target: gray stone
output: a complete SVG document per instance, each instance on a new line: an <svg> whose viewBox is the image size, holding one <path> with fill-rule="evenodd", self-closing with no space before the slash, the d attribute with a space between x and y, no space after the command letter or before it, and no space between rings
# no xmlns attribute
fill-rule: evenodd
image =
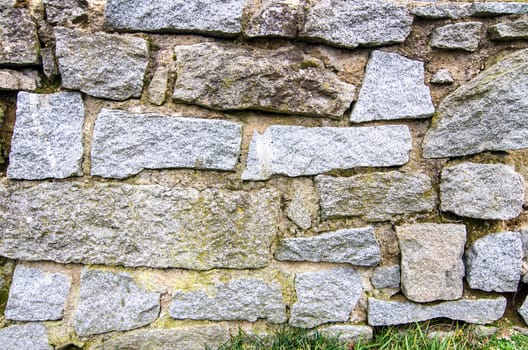
<svg viewBox="0 0 528 350"><path fill-rule="evenodd" d="M506 150L528 148L528 101L526 97L528 93L528 49L524 49L507 56L449 95L439 106L431 127L424 138L423 147L423 155L427 158L436 158L460 156L478 153L487 150Z"/></svg>
<svg viewBox="0 0 528 350"><path fill-rule="evenodd" d="M19 91L17 90L33 91L37 89L40 84L40 80L36 71L32 70L25 70L19 71L8 69L0 69L0 90L4 90Z"/></svg>
<svg viewBox="0 0 528 350"><path fill-rule="evenodd" d="M388 120L410 118L427 118L434 114L435 109L432 102L429 89L424 83L424 63L420 61L409 59L398 54L379 51L373 51L368 62L364 80L360 91L358 100L354 107L350 116L350 120L356 123L375 120Z"/></svg>
<svg viewBox="0 0 528 350"><path fill-rule="evenodd" d="M61 263L74 263L154 267L159 268L174 267L203 270L215 268L258 268L268 265L270 258L270 247L277 233L280 202L278 194L270 190L248 192L214 189L199 189L157 185L131 185L123 183L104 184L99 182L88 184L66 182L40 183L24 187L22 183L0 183L0 255L21 260L49 260Z"/></svg>
<svg viewBox="0 0 528 350"><path fill-rule="evenodd" d="M19 350L23 349L40 350L53 350L53 348L48 342L48 332L46 327L42 324L29 323L31 324L15 325L6 328L0 329L0 342L3 350Z"/></svg>
<svg viewBox="0 0 528 350"><path fill-rule="evenodd" d="M278 249L275 254L275 259L283 261L299 261L322 262L348 263L353 265L364 266L373 266L379 264L381 258L379 245L374 235L374 227L363 227L365 228L348 229L344 229L326 233L314 237L296 238L287 238L280 241Z"/></svg>
<svg viewBox="0 0 528 350"><path fill-rule="evenodd" d="M446 167L442 170L440 187L441 205L441 210L451 212L461 216L480 219L499 220L508 220L516 217L521 213L524 201L524 184L522 176L517 173L509 166L501 164L480 164L465 162L457 165Z"/></svg>
<svg viewBox="0 0 528 350"><path fill-rule="evenodd" d="M0 9L0 48L0 65L35 65L39 63L39 41L37 33L37 28L30 15L28 10L24 9L12 9L8 8L4 9Z"/></svg>
<svg viewBox="0 0 528 350"><path fill-rule="evenodd" d="M524 321L524 322L528 324L528 297L526 297L526 298L521 306L518 310L518 312L522 317Z"/></svg>
<svg viewBox="0 0 528 350"><path fill-rule="evenodd" d="M501 318L505 312L507 301L502 295L494 299L463 299L455 301L450 301L432 305L418 304L406 301L388 301L371 298L368 299L368 323L372 326L385 326L419 322L437 318L448 318L452 320L457 320L470 323L485 324L491 323Z"/></svg>
<svg viewBox="0 0 528 350"><path fill-rule="evenodd" d="M229 331L224 327L216 325L208 326L188 326L184 328L156 329L145 329L128 332L124 334L120 334L107 340L102 344L98 346L90 347L89 350L110 350L114 349L125 350L201 350L208 349L215 350L225 343L229 341L230 337Z"/></svg>
<svg viewBox="0 0 528 350"><path fill-rule="evenodd" d="M433 84L453 84L454 80L450 73L448 69L440 69L433 74L430 81Z"/></svg>
<svg viewBox="0 0 528 350"><path fill-rule="evenodd" d="M81 275L81 284L79 301L74 318L74 326L76 333L80 336L85 336L113 331L123 331L137 328L147 325L156 320L160 311L160 294L143 290L136 285L130 275L126 273L116 273L94 270L90 270L85 268Z"/></svg>
<svg viewBox="0 0 528 350"><path fill-rule="evenodd" d="M153 2L146 2L142 0L109 0L106 5L105 16L105 24L110 30L125 31L135 31L169 33L194 33L218 36L235 36L241 33L241 23L244 4L244 0L195 0L191 1L181 0L160 0Z"/></svg>
<svg viewBox="0 0 528 350"><path fill-rule="evenodd" d="M268 128L261 134L255 132L251 141L246 167L242 175L242 180L265 180L274 175L298 176L315 175L333 170L372 166L385 167L405 164L409 158L408 154L412 147L411 142L411 135L408 127L401 125L387 126L339 128L335 127L318 127L310 128L298 126L282 126L276 125Z"/></svg>
<svg viewBox="0 0 528 350"><path fill-rule="evenodd" d="M54 24L58 24L79 23L87 21L88 18L87 13L88 4L87 0L43 0L47 22Z"/></svg>
<svg viewBox="0 0 528 350"><path fill-rule="evenodd" d="M380 289L387 288L400 288L400 265L394 265L392 266L382 266L375 268L372 276L370 280L374 288Z"/></svg>
<svg viewBox="0 0 528 350"><path fill-rule="evenodd" d="M488 31L492 40L509 40L524 39L528 39L528 20L519 20L514 22L504 23L500 23L490 27Z"/></svg>
<svg viewBox="0 0 528 350"><path fill-rule="evenodd" d="M521 270L523 254L521 237L519 233L515 232L502 232L500 233L488 235L475 241L471 247L466 252L465 258L466 270L466 279L471 289L478 289L486 291L505 292L516 292L521 275Z"/></svg>
<svg viewBox="0 0 528 350"><path fill-rule="evenodd" d="M363 289L361 276L353 269L349 268L335 268L335 269L313 272L297 273L295 279L295 286L297 298L291 309L289 324L294 327L311 328L323 324L331 322L343 322L348 320L351 313L362 294Z"/></svg>
<svg viewBox="0 0 528 350"><path fill-rule="evenodd" d="M92 142L91 159L91 175L106 177L121 178L136 174L144 169L177 168L211 169L218 170L234 170L240 153L241 137L241 126L235 123L221 120L212 120L192 118L179 118L157 114L134 114L123 111L103 109L96 120Z"/></svg>
<svg viewBox="0 0 528 350"><path fill-rule="evenodd" d="M59 68L62 78L62 86L68 89L79 90L91 96L121 101L133 97L140 97L143 86L143 80L148 61L148 45L146 40L136 37L101 33L89 34L80 31L63 28L55 28L56 44L56 54Z"/></svg>
<svg viewBox="0 0 528 350"><path fill-rule="evenodd" d="M26 179L30 180L50 178L63 178L82 175L83 143L82 131L85 115L83 102L80 94L73 92L62 92L50 94L36 94L20 92L17 98L16 120L11 144L10 161L6 176L11 179Z"/></svg>
<svg viewBox="0 0 528 350"><path fill-rule="evenodd" d="M473 52L477 50L479 45L482 27L482 23L478 22L464 22L460 23L451 24L440 27L433 30L431 38L431 47L442 49L458 49Z"/></svg>
<svg viewBox="0 0 528 350"><path fill-rule="evenodd" d="M519 15L528 13L528 4L519 2L476 2L471 5L469 11L471 16L480 17L486 17L515 14Z"/></svg>
<svg viewBox="0 0 528 350"><path fill-rule="evenodd" d="M295 38L303 21L303 12L301 6L300 0L264 0L252 15L243 33L249 37L278 37Z"/></svg>
<svg viewBox="0 0 528 350"><path fill-rule="evenodd" d="M464 225L454 224L440 224L426 223L397 226L396 231L401 253L401 290L407 298L416 302L428 302L440 300L454 300L462 297L463 291L464 264L462 259L466 240L466 230Z"/></svg>
<svg viewBox="0 0 528 350"><path fill-rule="evenodd" d="M354 97L355 87L338 79L336 74L326 69L321 61L293 47L269 50L242 47L231 44L209 43L198 44L176 47L176 71L178 72L173 97L178 102L194 104L218 110L243 110L248 109L299 115L341 117L349 107Z"/></svg>
<svg viewBox="0 0 528 350"><path fill-rule="evenodd" d="M358 340L365 341L371 340L373 337L373 328L368 326L360 325L333 325L331 326L327 326L317 329L318 332L328 337L338 337L339 342L350 343L354 343L358 341Z"/></svg>
<svg viewBox="0 0 528 350"><path fill-rule="evenodd" d="M169 67L165 66L159 66L155 71L149 86L149 101L154 104L160 106L165 102L168 88Z"/></svg>
<svg viewBox="0 0 528 350"><path fill-rule="evenodd" d="M409 14L405 6L379 0L348 1L344 0L322 0L307 10L304 26L299 33L299 37L314 41L319 41L340 47L354 48L360 45L365 46L377 46L403 42L410 33L413 19Z"/></svg>
<svg viewBox="0 0 528 350"><path fill-rule="evenodd" d="M58 320L62 319L65 303L70 289L71 279L66 275L58 273L48 273L36 268L30 268L19 265L16 266L9 292L9 296L5 311L5 315L6 319L20 321L37 321Z"/></svg>
<svg viewBox="0 0 528 350"><path fill-rule="evenodd" d="M470 3L436 3L434 4L430 4L423 6L416 7L411 10L411 14L417 17L429 19L459 19L465 17L469 15L469 11Z"/></svg>
<svg viewBox="0 0 528 350"><path fill-rule="evenodd" d="M55 48L50 47L46 47L41 49L41 53L43 70L45 76L51 81L55 80L55 79L59 74L58 66L57 65L55 55Z"/></svg>
<svg viewBox="0 0 528 350"><path fill-rule="evenodd" d="M18 0L0 0L0 9L3 8L13 8L17 4Z"/></svg>
<svg viewBox="0 0 528 350"><path fill-rule="evenodd" d="M378 172L353 176L345 178L326 176L317 176L315 180L320 197L321 217L326 218L333 218L351 216L360 216L369 221L381 221L388 220L397 215L431 211L435 208L436 194L432 187L430 178L424 174L408 174L395 171L389 172ZM387 143L391 138L379 138Z"/></svg>
<svg viewBox="0 0 528 350"><path fill-rule="evenodd" d="M188 292L175 290L169 312L171 317L177 319L208 320L245 320L254 322L261 318L273 323L283 323L287 320L286 311L286 306L283 301L279 283L268 283L262 279L252 278L242 278L233 280L226 284L218 284L211 290L201 290Z"/></svg>
<svg viewBox="0 0 528 350"><path fill-rule="evenodd" d="M293 199L289 205L286 213L288 218L293 221L296 225L305 230L309 229L312 225L312 222L310 210L306 207L305 199L300 193L296 193Z"/></svg>

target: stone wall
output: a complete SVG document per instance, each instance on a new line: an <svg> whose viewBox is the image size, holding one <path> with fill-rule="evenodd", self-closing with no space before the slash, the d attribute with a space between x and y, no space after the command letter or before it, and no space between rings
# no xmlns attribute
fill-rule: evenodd
<svg viewBox="0 0 528 350"><path fill-rule="evenodd" d="M442 318L486 325L506 317L516 324L528 320L526 297L528 237L527 201L528 149L528 2L495 2L296 0L30 0L0 0L0 162L0 342L5 349L203 349L206 343L214 349L240 329L263 335L282 325L312 328L350 340L372 336L373 327Z"/></svg>

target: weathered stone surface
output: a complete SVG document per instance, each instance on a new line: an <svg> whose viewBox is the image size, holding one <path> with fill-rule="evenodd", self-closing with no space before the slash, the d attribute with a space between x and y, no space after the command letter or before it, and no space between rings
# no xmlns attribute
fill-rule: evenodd
<svg viewBox="0 0 528 350"><path fill-rule="evenodd" d="M239 110L250 109L274 112L318 116L341 117L353 100L355 87L338 79L335 73L325 69L321 61L293 47L270 50L240 47L233 44L202 43L176 47L176 69L178 73L173 96L176 101L195 104L218 110Z"/></svg>
<svg viewBox="0 0 528 350"><path fill-rule="evenodd" d="M528 20L519 20L514 22L504 23L500 23L490 27L488 31L492 40L509 40L524 39L528 39Z"/></svg>
<svg viewBox="0 0 528 350"><path fill-rule="evenodd" d="M53 350L53 348L48 342L48 332L46 327L42 324L29 323L31 324L18 325L14 325L6 328L0 329L0 342L3 350L19 350L23 349L40 350Z"/></svg>
<svg viewBox="0 0 528 350"><path fill-rule="evenodd" d="M0 8L0 48L0 65L33 65L39 63L39 42L37 34L37 28L30 15L28 10L24 9Z"/></svg>
<svg viewBox="0 0 528 350"><path fill-rule="evenodd" d="M405 296L412 301L421 302L428 302L440 300L454 300L462 297L463 289L464 265L462 260L466 238L465 226L457 224L437 224L428 223L397 226L396 231L401 253L401 289Z"/></svg>
<svg viewBox="0 0 528 350"><path fill-rule="evenodd" d="M295 38L302 23L303 19L303 13L300 0L264 0L250 18L249 22L244 30L244 34L249 37L280 37Z"/></svg>
<svg viewBox="0 0 528 350"><path fill-rule="evenodd" d="M88 4L87 0L43 0L47 22L54 24L82 23L88 19L87 12Z"/></svg>
<svg viewBox="0 0 528 350"><path fill-rule="evenodd" d="M313 237L297 238L287 238L280 241L278 249L275 254L275 259L283 261L297 261L326 262L347 263L360 266L373 266L379 264L381 258L379 245L374 235L374 227L365 227L361 228L343 229L318 235Z"/></svg>
<svg viewBox="0 0 528 350"><path fill-rule="evenodd" d="M373 166L381 167L405 164L408 160L408 154L412 147L410 131L407 126L400 125L388 126L343 128L329 127L319 127L309 128L297 126L276 126L268 127L263 134L255 132L251 141L246 167L242 175L242 180L265 180L274 175L285 175L290 177L320 174L331 170Z"/></svg>
<svg viewBox="0 0 528 350"><path fill-rule="evenodd" d="M212 291L201 290L189 292L177 291L173 293L173 300L171 304L169 313L172 318L179 319L208 320L246 320L254 322L261 318L273 323L282 323L286 321L286 306L283 301L279 283L268 283L262 279L250 278L242 278L233 280L226 284L218 284Z"/></svg>
<svg viewBox="0 0 528 350"><path fill-rule="evenodd" d="M463 299L456 301L450 301L432 305L426 305L403 301L386 301L373 298L369 298L368 313L368 323L372 326L381 326L403 324L423 321L438 318L448 318L454 320L458 320L470 323L485 324L491 323L501 318L505 311L507 303L506 298L501 296L494 299Z"/></svg>
<svg viewBox="0 0 528 350"><path fill-rule="evenodd" d="M323 0L309 8L306 14L304 26L299 33L299 37L314 41L319 41L341 47L354 48L360 45L365 46L377 46L403 42L410 33L413 20L404 6L379 0L350 1L344 0Z"/></svg>
<svg viewBox="0 0 528 350"><path fill-rule="evenodd" d="M0 0L0 8L12 8L16 5L18 0Z"/></svg>
<svg viewBox="0 0 528 350"><path fill-rule="evenodd" d="M62 319L64 307L70 288L71 280L67 275L56 273L48 273L36 268L30 268L18 265L15 270L9 292L9 296L5 312L6 319L20 321L38 321L57 320Z"/></svg>
<svg viewBox="0 0 528 350"><path fill-rule="evenodd" d="M524 187L523 178L509 166L500 164L478 164L465 162L457 165L446 167L442 170L440 187L441 203L441 209L462 216L480 219L503 220L515 218L521 213L524 200Z"/></svg>
<svg viewBox="0 0 528 350"><path fill-rule="evenodd" d="M27 179L32 180L50 178L63 178L82 175L83 141L82 130L85 116L84 105L80 94L73 92L62 92L50 94L38 94L19 92L17 100L16 120L11 144L10 161L7 171L7 177L13 179Z"/></svg>
<svg viewBox="0 0 528 350"><path fill-rule="evenodd" d="M213 189L200 190L189 188L155 185L132 185L121 183L104 184L100 183L87 184L59 182L53 183L41 183L28 187L16 184L0 184L0 255L21 260L48 260L64 263L74 263L159 267L175 267L204 270L215 268L256 268L266 266L270 259L270 246L276 234L280 202L276 192L268 190L247 192Z"/></svg>
<svg viewBox="0 0 528 350"><path fill-rule="evenodd" d="M382 266L375 268L372 276L370 280L374 288L380 289L387 288L400 288L400 265L394 265L392 266Z"/></svg>
<svg viewBox="0 0 528 350"><path fill-rule="evenodd" d="M522 317L524 321L524 322L528 324L528 297L526 297L526 298L521 306L518 310L518 312Z"/></svg>
<svg viewBox="0 0 528 350"><path fill-rule="evenodd" d="M373 328L368 326L358 325L334 325L318 328L318 332L327 336L328 337L338 337L340 342L351 343L359 341L357 340L367 341L373 338Z"/></svg>
<svg viewBox="0 0 528 350"><path fill-rule="evenodd" d="M64 88L79 90L91 96L121 101L133 97L140 97L143 86L143 80L148 61L148 48L147 41L141 38L130 36L124 36L101 33L87 34L80 31L63 28L55 28L56 44L56 54Z"/></svg>
<svg viewBox="0 0 528 350"><path fill-rule="evenodd" d="M42 64L43 70L44 75L49 79L47 80L53 81L59 74L59 72L55 57L55 48L50 47L46 47L41 49Z"/></svg>
<svg viewBox="0 0 528 350"><path fill-rule="evenodd" d="M434 210L436 194L432 187L430 178L424 174L408 174L395 171L389 172L378 172L364 175L360 175L344 178L328 176L316 176L316 185L321 198L320 204L322 218L330 218L352 216L360 216L369 221L382 221L387 220L396 215L420 212L428 212ZM383 140L388 141L389 137Z"/></svg>
<svg viewBox="0 0 528 350"><path fill-rule="evenodd" d="M476 51L479 45L482 26L482 23L478 22L465 22L461 23L451 24L434 29L431 38L431 45L433 48L448 49L459 49L471 52Z"/></svg>
<svg viewBox="0 0 528 350"><path fill-rule="evenodd" d="M441 69L436 72L435 72L431 78L430 82L434 84L450 84L454 83L454 80L450 73L448 69Z"/></svg>
<svg viewBox="0 0 528 350"><path fill-rule="evenodd" d="M74 318L74 327L77 334L83 336L108 332L129 330L147 325L157 319L160 309L160 294L143 290L136 285L128 273L115 273L103 271L85 269L82 273L81 280L80 296Z"/></svg>
<svg viewBox="0 0 528 350"><path fill-rule="evenodd" d="M311 227L312 223L311 215L310 211L307 207L305 201L306 200L300 193L296 193L293 199L289 205L286 213L288 218L293 221L296 225L305 230L309 229Z"/></svg>
<svg viewBox="0 0 528 350"><path fill-rule="evenodd" d="M192 118L179 118L157 114L134 114L119 110L103 109L96 120L91 153L91 174L105 177L122 178L136 174L145 169L170 168L185 168L227 170L234 170L237 161L240 153L241 137L241 126L235 123L221 120L212 120Z"/></svg>
<svg viewBox="0 0 528 350"><path fill-rule="evenodd" d="M471 4L469 11L471 16L482 17L495 16L515 14L524 14L528 13L528 4L524 3L516 2L476 2Z"/></svg>
<svg viewBox="0 0 528 350"><path fill-rule="evenodd" d="M109 29L119 31L133 31L175 33L196 33L217 36L237 36L241 31L241 22L244 4L244 0L196 0L192 1L180 0L159 0L155 2L146 2L142 0L109 0L106 5L105 16L105 24Z"/></svg>
<svg viewBox="0 0 528 350"><path fill-rule="evenodd" d="M428 5L416 7L411 10L411 14L417 17L431 19L459 19L469 15L469 11L470 3L437 3Z"/></svg>
<svg viewBox="0 0 528 350"><path fill-rule="evenodd" d="M521 275L521 270L523 254L521 237L519 233L515 232L502 232L500 233L488 235L475 241L471 247L466 252L465 258L466 268L466 279L471 289L478 289L486 291L507 292L516 292Z"/></svg>
<svg viewBox="0 0 528 350"><path fill-rule="evenodd" d="M526 97L528 93L528 49L524 49L507 56L452 93L441 103L433 120L432 126L426 134L423 144L423 155L427 158L437 158L459 156L478 153L487 150L504 150L528 148L528 101Z"/></svg>
<svg viewBox="0 0 528 350"><path fill-rule="evenodd" d="M168 88L169 67L165 66L159 66L155 71L149 86L149 101L154 104L160 106L165 102Z"/></svg>
<svg viewBox="0 0 528 350"><path fill-rule="evenodd" d="M297 273L295 279L295 287L297 296L297 300L292 306L289 324L294 327L311 328L321 324L332 322L343 322L349 319L350 314L356 305L362 293L363 289L361 277L354 269L348 268L336 268L315 272Z"/></svg>
<svg viewBox="0 0 528 350"><path fill-rule="evenodd" d="M133 331L118 335L106 341L102 344L94 347L90 347L90 350L106 350L110 349L129 350L199 350L208 349L215 350L230 339L229 331L224 327L216 325L210 326L194 326L182 328L160 329L145 329Z"/></svg>
<svg viewBox="0 0 528 350"><path fill-rule="evenodd" d="M0 90L11 90L15 91L19 90L32 91L36 90L40 83L37 72L32 70L25 70L19 71L8 69L0 69Z"/></svg>
<svg viewBox="0 0 528 350"><path fill-rule="evenodd" d="M388 120L408 118L426 118L432 116L435 110L431 98L429 89L424 83L424 66L423 62L406 58L398 54L379 51L373 51L368 62L364 80L360 91L358 100L354 107L350 116L350 120L357 123L374 120Z"/></svg>

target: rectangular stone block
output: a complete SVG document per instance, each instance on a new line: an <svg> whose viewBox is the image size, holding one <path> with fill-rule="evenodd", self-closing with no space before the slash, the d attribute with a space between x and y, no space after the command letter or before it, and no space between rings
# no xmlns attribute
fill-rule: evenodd
<svg viewBox="0 0 528 350"><path fill-rule="evenodd" d="M29 11L25 9L5 8L0 11L0 65L35 65L39 63L39 50L40 46L37 31L37 27L30 15Z"/></svg>

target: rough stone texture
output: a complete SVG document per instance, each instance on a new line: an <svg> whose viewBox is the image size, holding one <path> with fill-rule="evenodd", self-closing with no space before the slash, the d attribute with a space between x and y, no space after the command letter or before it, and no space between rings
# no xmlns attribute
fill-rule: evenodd
<svg viewBox="0 0 528 350"><path fill-rule="evenodd" d="M46 20L51 24L59 24L78 23L86 21L88 19L87 12L88 4L87 0L43 0L46 16Z"/></svg>
<svg viewBox="0 0 528 350"><path fill-rule="evenodd" d="M3 8L11 8L15 6L16 5L18 0L0 0L0 9Z"/></svg>
<svg viewBox="0 0 528 350"><path fill-rule="evenodd" d="M169 67L165 66L159 66L155 71L150 83L148 93L149 91L149 101L154 104L160 106L165 102L167 94L168 84L169 71Z"/></svg>
<svg viewBox="0 0 528 350"><path fill-rule="evenodd" d="M362 293L363 289L361 276L353 269L349 268L336 268L315 272L297 273L295 279L295 286L297 297L297 301L292 305L289 323L293 327L311 328L321 324L332 322L343 322L349 319L350 314L356 305Z"/></svg>
<svg viewBox="0 0 528 350"><path fill-rule="evenodd" d="M195 0L191 1L181 0L160 0L153 2L141 0L109 0L106 5L105 16L105 24L109 29L119 31L136 31L170 33L194 33L218 36L237 36L241 31L241 22L245 0Z"/></svg>
<svg viewBox="0 0 528 350"><path fill-rule="evenodd" d="M241 126L235 123L221 120L212 120L192 118L179 118L157 114L134 114L123 111L103 109L96 120L92 142L91 159L91 174L104 177L123 178L138 173L144 169L171 168L185 168L227 170L234 170L240 153L241 137Z"/></svg>
<svg viewBox="0 0 528 350"><path fill-rule="evenodd" d="M405 6L379 0L350 1L346 0L322 0L307 10L304 26L300 31L299 36L308 40L324 42L339 47L354 48L360 45L365 46L377 46L403 42L410 33L413 19L409 14Z"/></svg>
<svg viewBox="0 0 528 350"><path fill-rule="evenodd" d="M85 116L84 105L80 94L73 92L62 92L50 94L38 94L19 92L17 100L16 120L11 144L10 161L6 176L11 179L26 179L30 180L50 178L63 178L82 175L83 143L82 130Z"/></svg>
<svg viewBox="0 0 528 350"><path fill-rule="evenodd" d="M301 6L300 0L264 0L252 15L243 33L249 37L278 37L295 38L302 23L303 19L303 12Z"/></svg>
<svg viewBox="0 0 528 350"><path fill-rule="evenodd" d="M287 320L286 311L286 306L283 301L279 283L268 284L263 279L249 278L242 278L233 280L226 284L215 285L214 291L199 290L190 292L179 291L173 292L173 300L171 304L169 313L172 318L179 319L208 320L246 320L254 322L261 318L273 323L282 323Z"/></svg>
<svg viewBox="0 0 528 350"><path fill-rule="evenodd" d="M104 184L100 183L87 184L60 182L54 183L42 183L29 187L0 184L0 255L14 259L27 260L48 260L64 263L75 263L158 267L174 267L204 270L215 268L256 268L266 266L270 258L270 246L276 234L280 203L276 192L269 190L250 192L210 189L201 191L191 188L155 185L132 185L121 183Z"/></svg>
<svg viewBox="0 0 528 350"><path fill-rule="evenodd" d="M14 325L6 328L0 329L0 342L3 350L19 350L23 349L40 350L53 350L53 348L48 342L48 332L46 327L42 324L36 324Z"/></svg>
<svg viewBox="0 0 528 350"><path fill-rule="evenodd" d="M322 262L348 263L353 265L364 266L373 266L379 264L381 258L379 245L374 235L374 227L363 227L365 228L345 229L322 234L313 237L297 238L287 238L280 241L278 249L275 254L275 259L283 261L299 261Z"/></svg>
<svg viewBox="0 0 528 350"><path fill-rule="evenodd" d="M471 16L482 17L495 16L515 14L519 15L528 13L528 4L524 3L514 2L477 2L472 4L469 10Z"/></svg>
<svg viewBox="0 0 528 350"><path fill-rule="evenodd" d="M91 350L109 350L113 349L126 350L200 350L209 349L213 350L218 348L230 339L229 331L225 327L215 325L209 326L188 326L184 328L158 329L147 329L134 331L124 334L118 335L106 341L101 345L88 348Z"/></svg>
<svg viewBox="0 0 528 350"><path fill-rule="evenodd" d="M524 49L507 56L449 95L439 106L431 127L424 138L423 147L423 155L427 158L440 158L473 154L488 150L504 150L528 148L528 100L526 96L528 92L528 49ZM515 89L510 88L515 85Z"/></svg>
<svg viewBox="0 0 528 350"><path fill-rule="evenodd" d="M372 276L370 280L374 288L380 289L387 288L400 288L400 265L394 265L392 266L382 266L375 268Z"/></svg>
<svg viewBox="0 0 528 350"><path fill-rule="evenodd" d="M305 199L300 193L296 193L293 199L289 205L286 213L288 218L301 228L305 230L309 229L312 225L311 215L310 211L305 204Z"/></svg>
<svg viewBox="0 0 528 350"><path fill-rule="evenodd" d="M354 343L359 340L366 341L373 339L373 328L368 326L358 325L333 325L319 328L318 332L327 336L328 337L338 337L340 342L349 343Z"/></svg>
<svg viewBox="0 0 528 350"><path fill-rule="evenodd" d="M486 291L505 292L516 292L521 275L521 270L523 254L522 243L520 234L516 232L502 232L500 233L488 235L475 241L471 247L466 252L465 258L466 268L466 279L471 289L478 289Z"/></svg>
<svg viewBox="0 0 528 350"><path fill-rule="evenodd" d="M305 54L298 49L293 47L269 50L242 47L231 44L209 43L196 44L176 47L176 71L178 72L173 97L178 102L195 104L218 110L236 110L253 109L273 112L317 116L341 117L349 107L354 97L355 87L338 79L335 73L325 69L321 61Z"/></svg>
<svg viewBox="0 0 528 350"><path fill-rule="evenodd" d="M81 336L85 336L113 331L122 331L142 327L154 321L158 316L160 309L160 294L143 290L136 285L128 273L117 273L85 269L81 276L81 285L79 301L74 318L74 327L77 334Z"/></svg>
<svg viewBox="0 0 528 350"><path fill-rule="evenodd" d="M424 174L408 174L395 171L389 172L378 172L344 178L327 176L316 176L316 185L321 198L320 205L322 218L331 218L353 216L360 216L369 221L382 221L387 220L396 215L431 211L435 208L436 194L432 187L430 178ZM385 137L385 141L391 140Z"/></svg>
<svg viewBox="0 0 528 350"><path fill-rule="evenodd" d="M143 86L143 80L148 61L148 48L147 41L141 38L130 36L123 36L103 33L87 34L80 31L63 28L55 28L56 44L56 54L62 78L62 87L75 90L79 90L91 96L121 101L133 97L140 97Z"/></svg>
<svg viewBox="0 0 528 350"><path fill-rule="evenodd" d="M19 90L32 91L36 90L40 83L37 72L32 70L25 70L19 71L8 69L0 69L0 90L10 90L15 91Z"/></svg>
<svg viewBox="0 0 528 350"><path fill-rule="evenodd" d="M59 72L55 57L55 48L50 47L46 47L41 49L42 63L43 71L44 75L49 79L47 80L53 81L59 74Z"/></svg>
<svg viewBox="0 0 528 350"><path fill-rule="evenodd" d="M521 306L518 310L518 312L522 317L524 321L524 322L528 324L528 297L526 297L526 298Z"/></svg>
<svg viewBox="0 0 528 350"><path fill-rule="evenodd" d="M431 38L431 45L433 48L446 49L459 49L471 52L477 51L480 40L480 35L482 27L482 23L478 22L464 22L460 23L451 24L434 29Z"/></svg>
<svg viewBox="0 0 528 350"><path fill-rule="evenodd" d="M448 69L441 69L437 71L436 71L431 78L430 82L434 84L450 84L454 83L454 80L450 73Z"/></svg>
<svg viewBox="0 0 528 350"><path fill-rule="evenodd" d="M350 120L357 123L374 120L388 120L408 118L427 118L434 114L435 109L432 103L429 89L424 83L424 62L409 59L398 54L379 51L373 51L368 62L364 80L360 91L358 100L354 107L350 116Z"/></svg>
<svg viewBox="0 0 528 350"><path fill-rule="evenodd" d="M509 40L524 39L528 39L528 20L520 20L508 23L500 23L496 25L490 27L488 31L492 40Z"/></svg>
<svg viewBox="0 0 528 350"><path fill-rule="evenodd" d="M9 292L9 296L5 311L5 315L6 319L20 321L37 321L58 320L62 319L65 304L70 288L71 280L67 275L56 273L48 273L36 268L30 268L18 265L15 270Z"/></svg>
<svg viewBox="0 0 528 350"><path fill-rule="evenodd" d="M520 230L521 237L523 250L523 257L522 272L522 276L521 281L526 284L528 283L528 261L527 263L528 255L528 229L525 228Z"/></svg>
<svg viewBox="0 0 528 350"><path fill-rule="evenodd" d="M464 265L462 260L466 238L465 226L456 224L437 224L428 223L397 226L396 231L401 253L401 289L405 296L412 301L421 302L428 302L440 300L454 300L462 297L463 289Z"/></svg>
<svg viewBox="0 0 528 350"><path fill-rule="evenodd" d="M408 154L412 147L410 131L406 125L390 126L339 128L333 127L321 127L309 128L297 126L271 126L262 134L254 133L250 145L246 168L242 175L242 180L265 180L274 175L285 175L290 177L319 174L332 170L374 166L382 167L405 164L408 160Z"/></svg>
<svg viewBox="0 0 528 350"><path fill-rule="evenodd" d="M480 219L503 220L515 218L521 213L524 201L524 185L522 176L517 173L509 166L500 164L478 164L466 162L457 165L446 167L442 170L440 187L441 203L441 209L462 216Z"/></svg>
<svg viewBox="0 0 528 350"><path fill-rule="evenodd" d="M458 320L470 323L485 324L491 323L501 318L505 312L507 301L503 296L493 299L464 299L439 303L434 305L426 305L418 304L406 301L388 301L371 298L368 299L368 323L372 326L382 326L402 324L418 322L438 318L448 318L454 320Z"/></svg>
<svg viewBox="0 0 528 350"><path fill-rule="evenodd" d="M0 65L33 65L39 63L39 40L37 34L37 28L30 15L28 10L24 9L12 9L8 8L4 9L0 8L0 48Z"/></svg>
<svg viewBox="0 0 528 350"><path fill-rule="evenodd" d="M459 19L469 15L469 11L470 3L439 3L437 4L432 4L418 7L411 9L411 14L417 17L431 19Z"/></svg>

